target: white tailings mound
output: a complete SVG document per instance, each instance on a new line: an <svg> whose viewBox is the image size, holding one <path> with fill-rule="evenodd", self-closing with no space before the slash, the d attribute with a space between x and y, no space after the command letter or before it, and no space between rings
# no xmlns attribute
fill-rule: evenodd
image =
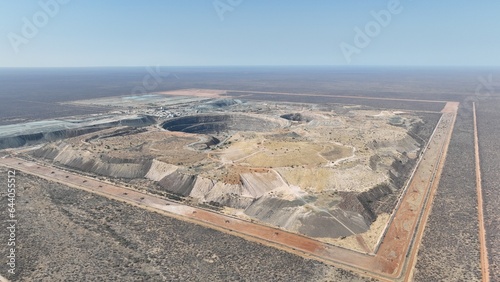
<svg viewBox="0 0 500 282"><path fill-rule="evenodd" d="M155 181L159 181L165 177L166 176L171 174L176 171L178 167L173 165L156 160L153 160L150 170L148 172L145 177L151 180Z"/></svg>
<svg viewBox="0 0 500 282"><path fill-rule="evenodd" d="M239 174L243 185L250 195L256 198L260 197L265 193L274 189L278 187L283 187L288 186L276 173L270 172L264 173L245 173Z"/></svg>

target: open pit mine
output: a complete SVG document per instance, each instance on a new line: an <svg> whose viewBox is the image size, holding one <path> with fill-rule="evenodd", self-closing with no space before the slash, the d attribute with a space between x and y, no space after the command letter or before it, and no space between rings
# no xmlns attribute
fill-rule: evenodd
<svg viewBox="0 0 500 282"><path fill-rule="evenodd" d="M106 102L91 100L74 103L108 105L114 112L89 117L28 123L22 126L0 127L0 145L1 149L31 146L26 150L20 150L18 156L105 181L122 184L127 187L188 205L235 217L245 221L274 227L322 241L356 249L352 244L354 235L361 236L369 250L373 249L426 145L439 119L439 114L432 113L374 109L366 106L330 104L308 104L247 101L209 95L187 96L156 94L139 99L135 97L107 98Z"/></svg>

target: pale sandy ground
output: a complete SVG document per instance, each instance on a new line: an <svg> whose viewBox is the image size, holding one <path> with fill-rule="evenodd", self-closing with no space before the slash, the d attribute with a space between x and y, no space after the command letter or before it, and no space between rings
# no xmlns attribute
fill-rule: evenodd
<svg viewBox="0 0 500 282"><path fill-rule="evenodd" d="M219 97L225 94L228 91L222 90L198 89L183 89L181 90L167 91L159 92L155 92L155 94L173 95L178 96L193 96L198 97L215 98Z"/></svg>

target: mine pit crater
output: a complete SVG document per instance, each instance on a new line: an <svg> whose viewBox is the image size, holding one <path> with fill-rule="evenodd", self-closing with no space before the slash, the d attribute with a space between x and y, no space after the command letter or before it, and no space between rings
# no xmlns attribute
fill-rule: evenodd
<svg viewBox="0 0 500 282"><path fill-rule="evenodd" d="M244 132L248 131L259 132L263 132L275 130L284 127L289 123L286 120L279 118L256 116L258 115L240 114L233 113L231 114L205 114L186 116L168 120L161 124L161 127L169 131L174 131L198 134L209 134L218 135L227 132L236 132L240 131Z"/></svg>

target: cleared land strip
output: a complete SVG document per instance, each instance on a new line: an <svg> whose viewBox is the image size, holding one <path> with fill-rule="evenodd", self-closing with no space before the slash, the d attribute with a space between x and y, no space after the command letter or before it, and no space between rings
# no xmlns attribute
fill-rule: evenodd
<svg viewBox="0 0 500 282"><path fill-rule="evenodd" d="M475 103L473 101L473 111L474 133L475 160L476 174L476 184L478 200L478 207L479 229L480 250L482 281L486 282L490 282L489 267L488 252L486 242L486 234L484 220L483 200L482 189L481 171L480 164L480 157L477 126L476 109Z"/></svg>
<svg viewBox="0 0 500 282"><path fill-rule="evenodd" d="M432 204L433 194L437 188L447 148L451 135L452 129L456 114L448 113L444 113L440 122L437 126L436 130L410 183L402 199L394 217L376 254L375 258L384 273L389 277L395 279L400 278L402 274L410 272L413 265L413 261L417 255L418 247L428 214ZM409 267L405 267L409 262Z"/></svg>
<svg viewBox="0 0 500 282"><path fill-rule="evenodd" d="M122 187L55 168L11 157L0 158L0 164L53 181L118 200L180 219L206 226L294 253L305 257L312 258L359 272L363 275L385 280L398 280L404 272L408 273L411 269L418 250L418 246L431 206L434 193L437 188L441 171L456 115L456 103L446 105L443 111L443 117L438 124L414 174L405 190L397 209L394 213L375 255L366 254L323 243L313 239L271 227L253 223L203 209L188 206Z"/></svg>
<svg viewBox="0 0 500 282"><path fill-rule="evenodd" d="M440 154L435 167L432 172L433 174L429 189L426 195L426 198L423 204L421 215L416 223L415 229L416 228L413 241L413 245L408 251L407 256L408 258L404 267L406 271L403 271L403 267L400 268L400 275L404 275L404 281L413 281L413 277L418 253L426 225L427 225L427 221L432 210L432 204L437 191L446 159L446 156L453 132L453 130L456 120L456 111L458 111L459 103L448 103L442 112L444 113L443 117L451 118L452 119L447 121L450 123L449 133L441 133L448 135L441 147ZM431 144L427 146L439 146L439 144Z"/></svg>
<svg viewBox="0 0 500 282"><path fill-rule="evenodd" d="M419 100L415 99L393 98L375 97L359 96L337 95L313 94L315 93L297 93L275 92L252 91L234 90L225 90L226 92L239 93L246 93L253 94L251 93L260 94L280 95L295 96L309 96L324 97L339 98L362 99L373 100L396 101L418 102L439 103L448 103L448 101L434 100Z"/></svg>

